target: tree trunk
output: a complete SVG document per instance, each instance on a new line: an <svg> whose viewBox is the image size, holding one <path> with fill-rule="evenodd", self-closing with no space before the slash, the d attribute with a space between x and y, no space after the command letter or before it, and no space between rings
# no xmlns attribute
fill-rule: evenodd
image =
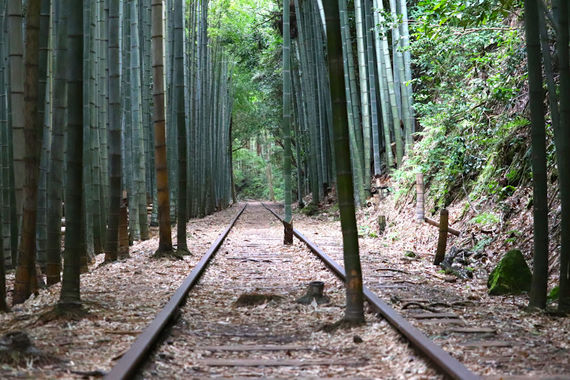
<svg viewBox="0 0 570 380"><path fill-rule="evenodd" d="M80 295L80 275L81 257L85 251L84 232L85 234L82 209L83 203L82 183L83 171L83 64L83 3L75 0L66 0L65 5L68 12L67 67L67 78L68 112L66 146L66 165L65 204L66 226L63 277L59 305L65 308L75 308L81 304Z"/></svg>
<svg viewBox="0 0 570 380"><path fill-rule="evenodd" d="M533 175L534 253L534 263L530 302L531 307L545 308L546 304L548 262L548 216L547 193L546 157L544 107L544 96L542 88L542 77L541 56L539 40L538 15L538 0L525 0L525 27L527 46L529 89L530 98L532 153L531 159Z"/></svg>
<svg viewBox="0 0 570 380"><path fill-rule="evenodd" d="M334 136L337 172L337 184L343 241L344 263L346 274L346 301L345 320L352 323L364 323L363 298L363 290L362 275L359 254L358 237L356 224L350 156L346 102L343 67L341 35L339 17L338 0L324 0L326 16L328 57L331 93L333 101Z"/></svg>
<svg viewBox="0 0 570 380"><path fill-rule="evenodd" d="M163 24L162 15L163 11L162 0L152 0L152 49L153 71L154 124L155 142L155 163L157 183L158 216L159 222L159 245L157 253L164 253L173 251L171 233L169 192L166 149L165 118L164 85L163 38Z"/></svg>
<svg viewBox="0 0 570 380"><path fill-rule="evenodd" d="M187 218L187 148L185 102L184 81L181 79L185 76L183 72L184 66L183 58L184 48L183 11L184 7L183 0L175 0L174 17L174 49L176 55L174 59L174 74L177 79L176 88L176 92L174 96L176 111L176 120L178 139L178 179L177 226L177 250L181 253L183 252L188 253L186 226Z"/></svg>
<svg viewBox="0 0 570 380"><path fill-rule="evenodd" d="M24 96L24 114L25 122L24 127L25 143L25 160L22 225L22 229L19 246L18 263L15 280L13 300L14 304L22 303L37 289L36 268L36 228L39 169L39 161L41 125L38 113L38 101L39 81L38 74L39 52L39 31L41 0L29 0L25 14L26 24L25 53L24 57L25 69Z"/></svg>
<svg viewBox="0 0 570 380"><path fill-rule="evenodd" d="M63 0L56 0L55 7L55 20L56 36L54 56L54 72L55 78L53 96L54 108L52 122L52 144L50 152L48 184L48 197L47 250L46 254L47 258L46 272L48 286L61 281L61 229L62 207L63 181L64 139L67 104L66 62L67 54L66 42L67 38L67 10Z"/></svg>
<svg viewBox="0 0 570 380"><path fill-rule="evenodd" d="M105 261L114 261L118 259L119 253L119 229L120 211L122 192L122 164L121 147L122 143L121 122L121 83L119 61L119 20L120 0L109 0L109 45L108 49L109 63L109 110L108 114L109 126L110 183L107 240L107 251L105 257Z"/></svg>
<svg viewBox="0 0 570 380"><path fill-rule="evenodd" d="M562 211L560 233L561 239L559 301L558 309L562 312L570 312L570 176L566 175L560 175L559 181ZM570 136L570 62L567 48L558 49L559 54L560 76L560 138L556 148L559 153L559 173L570 173L570 151L569 153ZM567 1L560 1L558 29L559 35L559 46L563 47L568 47L569 43L568 17L569 7Z"/></svg>
<svg viewBox="0 0 570 380"><path fill-rule="evenodd" d="M17 250L22 213L24 178L22 174L25 170L24 155L25 157L24 116L24 56L22 21L22 0L7 0L7 12L9 55L10 99L10 114L12 133L12 145L14 191L16 219L13 223L12 228L13 253ZM17 255L13 255L13 262L16 263Z"/></svg>
<svg viewBox="0 0 570 380"><path fill-rule="evenodd" d="M283 170L285 210L284 221L290 224L292 219L291 204L292 199L291 190L291 72L290 68L291 58L290 52L291 48L290 28L290 8L288 3L284 3L283 10L283 120L282 124L283 142ZM286 241L285 244L292 244L292 238L291 241Z"/></svg>
<svg viewBox="0 0 570 380"><path fill-rule="evenodd" d="M357 38L358 60L359 70L362 118L363 151L364 163L364 186L367 191L369 189L370 163L370 134L371 130L370 119L369 89L368 80L368 71L366 53L366 47L364 19L364 14L362 6L362 2L367 0L354 0Z"/></svg>

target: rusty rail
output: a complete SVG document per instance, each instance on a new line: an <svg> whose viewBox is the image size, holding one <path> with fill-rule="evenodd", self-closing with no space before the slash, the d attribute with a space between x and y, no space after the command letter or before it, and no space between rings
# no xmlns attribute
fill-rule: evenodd
<svg viewBox="0 0 570 380"><path fill-rule="evenodd" d="M454 379L480 379L480 377L467 369L461 362L451 356L440 347L435 344L419 330L412 325L402 316L367 288L363 286L363 292L365 297L370 304L378 312L399 332L409 340L412 345L428 358L446 375ZM325 263L340 279L345 280L345 273L344 268L337 263L316 245L294 228L293 233L296 237L307 245L311 251ZM264 204L261 204L276 217L282 221L280 216Z"/></svg>
<svg viewBox="0 0 570 380"><path fill-rule="evenodd" d="M188 293L198 281L205 270L209 262L221 245L236 222L247 206L247 203L237 214L232 220L227 228L218 237L182 284L152 322L148 326L138 337L129 349L105 377L105 379L111 380L132 378L140 367L146 357L159 339L164 330L169 324L178 309L186 297Z"/></svg>

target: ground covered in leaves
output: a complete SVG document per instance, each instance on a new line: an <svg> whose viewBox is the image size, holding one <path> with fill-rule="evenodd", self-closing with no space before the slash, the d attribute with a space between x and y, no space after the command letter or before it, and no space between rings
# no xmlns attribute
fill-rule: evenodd
<svg viewBox="0 0 570 380"><path fill-rule="evenodd" d="M502 230L516 229L525 230L532 226L531 210L524 209L508 221L508 227L489 231L483 226L457 221L464 212L465 204L458 204L450 208L450 225L462 231L460 238L449 235L447 254L453 249L465 249L472 252L466 259L466 267L473 277L462 278L447 273L433 263L438 241L438 228L415 221L415 201L413 197L397 199L386 192L380 193L358 212L361 258L365 285L388 302L435 342L477 374L491 378L507 378L512 375L533 378L545 378L570 379L570 318L559 316L553 312L532 313L527 311L528 295L508 296L488 296L487 291L488 275L498 260L508 249L519 248L528 256L532 238L532 230L514 240L501 241L498 237ZM300 213L295 216L295 226L337 261L343 260L338 208L331 203L323 207L325 211L309 218ZM382 233L379 229L378 218L381 214L386 217L386 227ZM478 244L491 236L495 237L495 244ZM385 183L384 189L394 188L392 183Z"/></svg>
<svg viewBox="0 0 570 380"><path fill-rule="evenodd" d="M116 361L130 346L138 335L152 320L161 307L165 305L170 297L210 245L227 226L238 207L233 207L202 219L190 221L188 225L188 242L192 255L185 256L183 260L153 259L152 256L158 245L158 238L136 243L130 249L130 258L110 264L103 265L104 256L100 254L90 272L81 276L81 290L84 307L89 313L88 317L77 321L54 320L48 323L41 323L41 316L53 308L59 298L60 285L44 289L23 304L14 307L10 313L0 314L0 336L13 331L23 331L30 337L34 346L42 355L37 358L32 356L25 361L25 365L18 366L0 363L0 378L80 378L91 375L99 376L109 370ZM13 273L8 276L8 289L12 289ZM41 360L45 356L52 360Z"/></svg>
<svg viewBox="0 0 570 380"><path fill-rule="evenodd" d="M327 333L322 328L343 318L345 300L344 285L298 240L291 246L283 246L283 225L259 204L250 203L189 299L171 335L157 351L149 366L144 371L144 378L264 377L277 378L327 378L331 377L395 379L400 378L437 378L435 370L430 368L386 322L372 314L367 314L368 323L360 327ZM312 281L322 281L331 303L318 305L316 301L304 306L296 302L307 291L307 284Z"/></svg>
<svg viewBox="0 0 570 380"><path fill-rule="evenodd" d="M252 203L240 219L189 299L169 337L156 349L152 363L145 368L143 375L148 378L270 377L277 378L438 378L437 372L422 360L387 323L373 314L367 313L367 324L361 327L329 333L322 331L322 327L340 320L344 309L344 287L297 239L291 247L282 246L283 226L258 204ZM473 279L463 279L444 273L432 264L437 241L437 228L414 222L412 202L396 205L392 196L370 204L359 212L360 245L365 284L408 318L428 336L477 374L491 378L514 376L543 377L558 375L560 379L569 373L570 319L544 313L525 312L527 296L487 296L486 280L492 261L481 256L473 265ZM132 245L129 259L104 266L100 255L90 273L81 276L82 297L89 316L78 321L40 322L40 316L55 305L59 296L59 286L41 290L39 294L6 314L0 314L0 335L23 330L41 355L32 356L17 365L10 363L0 364L0 378L78 378L102 375L107 372L154 317L238 210L235 206L203 219L193 220L188 224L190 255L181 260L156 260L151 257L157 245L157 238ZM314 217L294 214L294 226L338 261L343 262L338 210L331 206ZM308 282L322 280L331 303L302 305L294 301L304 295ZM380 214L387 217L386 229L380 233L375 222ZM449 246L459 245L461 238L451 238ZM450 209L452 224L457 211Z"/></svg>

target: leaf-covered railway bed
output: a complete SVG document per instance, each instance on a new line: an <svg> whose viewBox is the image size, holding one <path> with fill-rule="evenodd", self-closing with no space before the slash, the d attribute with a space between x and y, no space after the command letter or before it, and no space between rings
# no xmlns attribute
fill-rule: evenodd
<svg viewBox="0 0 570 380"><path fill-rule="evenodd" d="M142 374L144 378L197 378L220 377L322 378L327 377L356 378L439 378L438 372L429 366L388 323L371 314L367 314L367 324L361 327L329 333L320 330L324 325L333 323L344 317L344 285L298 240L291 246L283 246L283 225L259 204L251 203L246 209L189 297L169 335L148 360ZM305 293L310 281L324 281L325 294L330 297L330 303L303 305L295 302Z"/></svg>
<svg viewBox="0 0 570 380"><path fill-rule="evenodd" d="M473 279L463 280L440 273L432 263L437 243L437 230L430 226L416 224L411 211L409 218L402 216L389 198L377 212L386 216L389 223L385 233L379 237L368 236L366 227L370 220L365 214L369 209L359 214L360 248L364 285L404 316L417 328L473 372L488 379L566 379L570 379L569 343L570 319L544 313L529 313L524 309L528 304L527 296L488 296L486 283L488 277L475 275ZM295 214L295 227L320 247L337 262L342 262L342 238L339 221L334 212L311 217ZM410 258L405 254L412 250L417 257ZM280 212L280 208L274 204L271 209Z"/></svg>

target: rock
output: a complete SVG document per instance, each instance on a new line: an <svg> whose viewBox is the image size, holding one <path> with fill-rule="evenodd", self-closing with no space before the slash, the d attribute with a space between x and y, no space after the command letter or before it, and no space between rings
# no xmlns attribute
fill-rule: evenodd
<svg viewBox="0 0 570 380"><path fill-rule="evenodd" d="M353 338L353 342L358 344L363 342L363 340L360 336L356 335L354 335Z"/></svg>
<svg viewBox="0 0 570 380"><path fill-rule="evenodd" d="M321 281L313 281L309 283L306 293L303 296L296 300L297 303L308 305L315 301L319 305L326 304L330 302L330 298L323 294L324 287L324 283Z"/></svg>
<svg viewBox="0 0 570 380"><path fill-rule="evenodd" d="M530 270L520 250L515 249L508 252L501 260L489 276L487 285L489 289L489 295L518 294L530 290L532 275Z"/></svg>

